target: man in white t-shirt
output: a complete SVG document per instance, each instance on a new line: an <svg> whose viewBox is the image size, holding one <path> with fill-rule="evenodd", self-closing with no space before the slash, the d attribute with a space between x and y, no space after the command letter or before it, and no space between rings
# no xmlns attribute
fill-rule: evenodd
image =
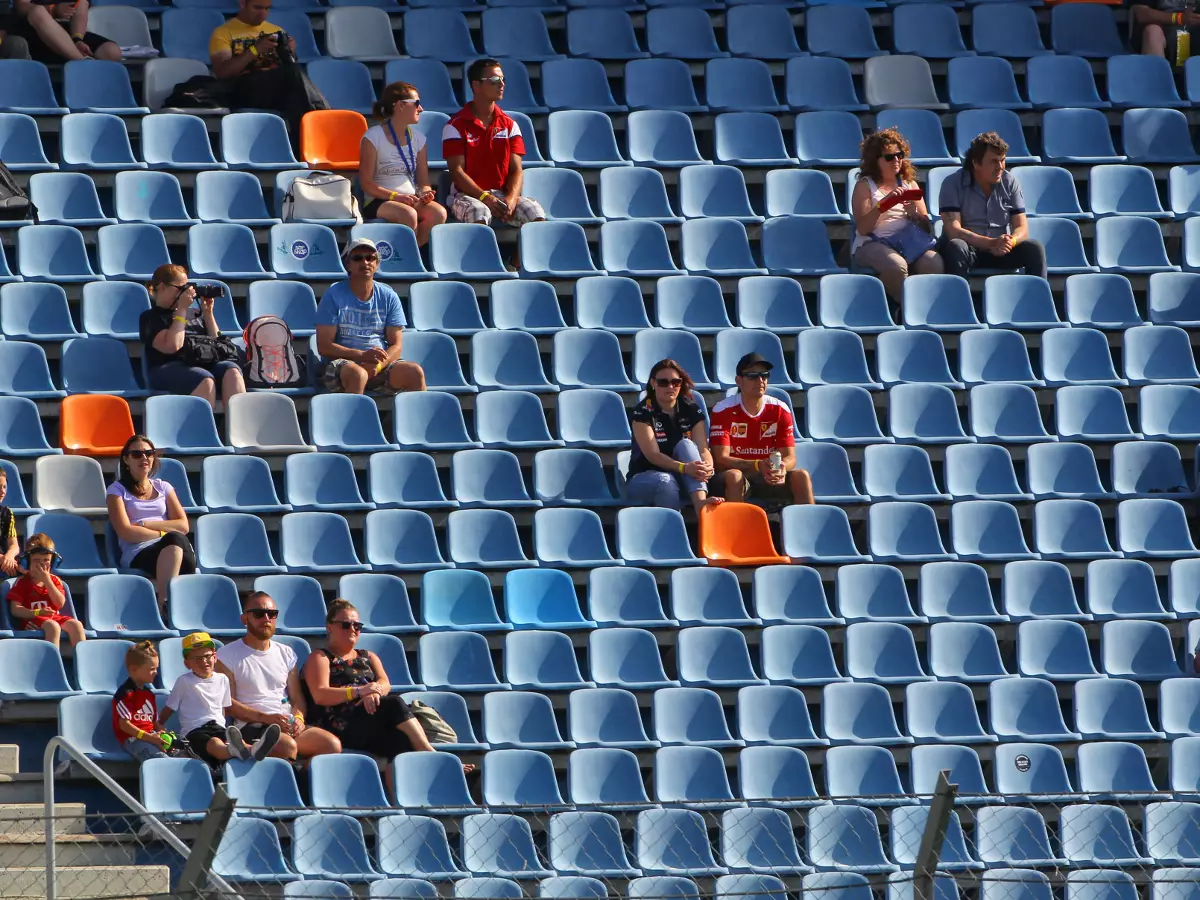
<svg viewBox="0 0 1200 900"><path fill-rule="evenodd" d="M283 731L270 755L290 759L342 752L340 739L322 728L308 727L305 722L306 705L301 687L296 655L290 646L272 640L276 630L279 611L272 598L266 592L254 591L245 598L241 620L248 630L243 639L225 644L217 653L217 670L228 677L232 692L232 714L246 741L253 741L275 724Z"/></svg>

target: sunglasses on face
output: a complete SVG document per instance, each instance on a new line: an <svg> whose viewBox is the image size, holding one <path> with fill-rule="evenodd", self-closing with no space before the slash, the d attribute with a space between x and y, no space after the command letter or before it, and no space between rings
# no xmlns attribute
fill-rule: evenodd
<svg viewBox="0 0 1200 900"><path fill-rule="evenodd" d="M882 155L882 159L889 162L900 160L904 160L907 155L903 152L896 152L894 153L886 153Z"/></svg>
<svg viewBox="0 0 1200 900"><path fill-rule="evenodd" d="M400 99L397 103L405 104L409 104L415 106L420 106L421 102L420 98L409 98L407 99Z"/></svg>
<svg viewBox="0 0 1200 900"><path fill-rule="evenodd" d="M377 262L379 257L375 254L352 254L349 259L354 262Z"/></svg>
<svg viewBox="0 0 1200 900"><path fill-rule="evenodd" d="M665 387L677 388L682 386L682 379L676 378L667 378L655 378L655 384L659 387Z"/></svg>
<svg viewBox="0 0 1200 900"><path fill-rule="evenodd" d="M769 371L752 371L742 373L742 377L758 380L767 380L769 377Z"/></svg>
<svg viewBox="0 0 1200 900"><path fill-rule="evenodd" d="M495 85L500 85L505 83L505 78L502 76L489 76L478 80L483 83Z"/></svg>
<svg viewBox="0 0 1200 900"><path fill-rule="evenodd" d="M340 621L331 624L339 625L343 631L352 631L357 634L362 632L364 625L360 622Z"/></svg>
<svg viewBox="0 0 1200 900"><path fill-rule="evenodd" d="M267 618L274 620L279 617L279 610L275 609L255 608L246 611L246 613L258 619Z"/></svg>
<svg viewBox="0 0 1200 900"><path fill-rule="evenodd" d="M147 450L135 449L127 452L127 455L136 459L151 459L156 456L156 450Z"/></svg>

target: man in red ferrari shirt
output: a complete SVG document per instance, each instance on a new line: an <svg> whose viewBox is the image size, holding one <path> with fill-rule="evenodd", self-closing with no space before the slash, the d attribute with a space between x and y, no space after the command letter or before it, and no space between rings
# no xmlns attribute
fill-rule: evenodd
<svg viewBox="0 0 1200 900"><path fill-rule="evenodd" d="M523 180L522 157L526 153L521 127L496 104L504 96L504 76L499 62L493 59L479 59L468 66L467 75L473 94L472 100L450 119L443 129L443 153L452 182L449 200L450 212L458 222L490 224L496 218L518 227L528 222L545 220L545 212L535 199L522 196Z"/></svg>
<svg viewBox="0 0 1200 900"><path fill-rule="evenodd" d="M759 499L783 503L812 504L814 500L811 478L806 470L796 468L794 419L787 405L766 392L772 363L757 353L748 353L739 360L736 367L738 393L719 402L712 408L709 441L717 474L709 485L712 495L723 495L727 501L744 501L750 494ZM780 455L778 468L771 467L771 454L777 451Z"/></svg>

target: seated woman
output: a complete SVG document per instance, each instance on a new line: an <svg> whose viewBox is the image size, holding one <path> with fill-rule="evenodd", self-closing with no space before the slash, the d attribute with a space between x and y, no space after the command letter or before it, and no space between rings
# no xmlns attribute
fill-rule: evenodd
<svg viewBox="0 0 1200 900"><path fill-rule="evenodd" d="M692 396L695 385L681 365L670 359L662 359L651 368L646 388L646 396L630 414L633 440L625 493L632 504L682 509L681 489L689 495L698 514L703 506L722 502L721 498L708 497L707 482L714 474L712 457L707 442L707 427L704 414Z"/></svg>
<svg viewBox="0 0 1200 900"><path fill-rule="evenodd" d="M396 694L390 693L391 685L379 657L374 652L355 649L363 627L358 612L349 601L339 598L329 604L326 620L328 646L312 653L303 667L303 683L310 700L308 724L328 731L340 738L343 750L353 750L389 758L410 751L435 751L426 733L405 702ZM475 766L464 765L464 771L471 772Z"/></svg>
<svg viewBox="0 0 1200 900"><path fill-rule="evenodd" d="M171 579L177 575L195 573L196 557L187 535L191 526L172 485L165 480L154 477L161 467L158 453L151 441L144 436L135 434L126 443L121 451L117 480L108 487L106 500L110 522L116 534L120 550L120 566L141 570L154 579L159 605L165 611Z"/></svg>
<svg viewBox="0 0 1200 900"><path fill-rule="evenodd" d="M426 245L433 226L447 221L447 210L436 201L429 177L425 136L414 129L422 109L416 87L405 82L394 82L385 87L380 99L374 104L374 114L384 121L368 129L361 142L359 181L368 200L363 209L363 219L382 218L389 222L405 225L416 232L418 246Z"/></svg>
<svg viewBox="0 0 1200 900"><path fill-rule="evenodd" d="M854 265L875 269L889 297L898 304L902 301L904 279L910 274L941 274L944 270L942 259L934 249L933 229L925 202L916 181L916 170L909 160L910 148L903 136L895 129L886 129L868 135L862 142L859 180L853 190L851 200L855 229L851 249Z"/></svg>
<svg viewBox="0 0 1200 900"><path fill-rule="evenodd" d="M221 396L227 404L229 398L246 390L237 358L216 359L216 354L237 354L231 343L216 340L219 330L214 313L214 297L202 295L197 302L196 284L189 282L187 270L180 265L164 264L156 269L148 288L152 301L151 308L142 312L139 321L139 331L147 361L149 388L174 394L189 394L203 398L215 409L219 379Z"/></svg>

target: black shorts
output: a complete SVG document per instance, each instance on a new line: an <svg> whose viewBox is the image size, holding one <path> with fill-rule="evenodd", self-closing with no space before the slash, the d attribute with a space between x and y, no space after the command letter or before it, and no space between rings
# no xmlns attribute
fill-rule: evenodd
<svg viewBox="0 0 1200 900"><path fill-rule="evenodd" d="M397 694L390 694L382 698L375 714L368 714L362 706L356 706L347 718L344 727L337 733L345 750L354 750L390 759L399 754L411 751L413 747L406 735L397 729L398 725L414 718L406 703Z"/></svg>
<svg viewBox="0 0 1200 900"><path fill-rule="evenodd" d="M63 62L64 58L49 48L43 41L34 28L30 26L26 18L21 18L16 23L11 33L25 39L30 55L33 60L49 64ZM106 43L115 43L108 38L89 31L83 35L84 42L95 54L98 49Z"/></svg>
<svg viewBox="0 0 1200 900"><path fill-rule="evenodd" d="M223 742L227 742L225 726L214 721L210 721L188 733L185 737L192 752L200 759L208 764L212 768L217 769L224 765L224 760L218 760L210 754L207 749L208 741L213 738L218 738Z"/></svg>
<svg viewBox="0 0 1200 900"><path fill-rule="evenodd" d="M747 486L745 495L747 499L752 498L760 500L791 503L793 498L790 487L786 479L782 484L774 485L767 483L761 474L755 473L744 473ZM715 474L709 482L709 492L711 496L723 497L725 490L725 471Z"/></svg>
<svg viewBox="0 0 1200 900"><path fill-rule="evenodd" d="M138 552L130 561L130 567L145 572L152 578L156 576L158 558L162 551L170 546L179 546L183 554L179 574L194 574L196 570L196 559L194 550L187 537L176 532L168 532L160 540Z"/></svg>

